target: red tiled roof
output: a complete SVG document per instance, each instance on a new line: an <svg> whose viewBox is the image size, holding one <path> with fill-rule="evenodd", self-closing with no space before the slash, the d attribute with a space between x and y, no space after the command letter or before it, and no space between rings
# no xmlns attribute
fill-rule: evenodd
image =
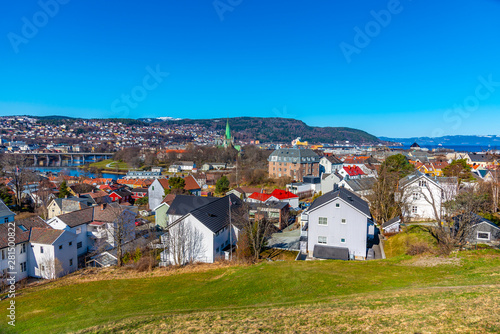
<svg viewBox="0 0 500 334"><path fill-rule="evenodd" d="M185 178L184 177L185 182L185 186L184 189L187 190L192 190L199 189L201 188L199 184L196 182L195 178L191 175L190 175Z"/></svg>
<svg viewBox="0 0 500 334"><path fill-rule="evenodd" d="M297 195L287 191L279 189L275 189L271 194L270 196L272 196L280 200L295 198L299 198L298 197Z"/></svg>
<svg viewBox="0 0 500 334"><path fill-rule="evenodd" d="M364 175L365 173L357 166L344 166L343 168L347 173L350 176Z"/></svg>
<svg viewBox="0 0 500 334"><path fill-rule="evenodd" d="M272 196L268 194L253 192L249 197L249 198L254 199L259 201L264 202L270 198Z"/></svg>

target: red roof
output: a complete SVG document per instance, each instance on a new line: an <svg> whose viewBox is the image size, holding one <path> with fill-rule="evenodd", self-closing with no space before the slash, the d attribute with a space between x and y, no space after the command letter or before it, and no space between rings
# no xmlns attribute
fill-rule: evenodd
<svg viewBox="0 0 500 334"><path fill-rule="evenodd" d="M201 189L200 185L196 182L195 178L191 175L188 176L184 178L185 184L185 185L184 189L189 191L190 190Z"/></svg>
<svg viewBox="0 0 500 334"><path fill-rule="evenodd" d="M263 202L267 201L271 196L271 195L263 193L253 192L249 197L249 198L257 200Z"/></svg>
<svg viewBox="0 0 500 334"><path fill-rule="evenodd" d="M351 176L364 175L365 173L357 166L345 166L343 167L349 176Z"/></svg>
<svg viewBox="0 0 500 334"><path fill-rule="evenodd" d="M271 195L279 200L282 200L294 198L298 198L298 196L297 195L287 191L279 189L275 189L271 194Z"/></svg>

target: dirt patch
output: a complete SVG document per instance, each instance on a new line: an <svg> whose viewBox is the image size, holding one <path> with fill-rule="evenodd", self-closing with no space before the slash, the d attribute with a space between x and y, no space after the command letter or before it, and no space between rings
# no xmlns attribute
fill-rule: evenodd
<svg viewBox="0 0 500 334"><path fill-rule="evenodd" d="M423 257L419 257L414 260L413 261L408 263L408 265L422 267L433 267L443 265L452 265L457 266L461 265L461 259L459 258L451 258L441 257L429 256L425 256Z"/></svg>

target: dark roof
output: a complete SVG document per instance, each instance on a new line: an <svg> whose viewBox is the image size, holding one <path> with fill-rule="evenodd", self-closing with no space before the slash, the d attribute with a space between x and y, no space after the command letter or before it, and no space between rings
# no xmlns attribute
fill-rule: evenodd
<svg viewBox="0 0 500 334"><path fill-rule="evenodd" d="M347 203L351 205L369 217L371 217L370 209L369 208L368 203L352 192L344 188L340 188L337 190L331 191L316 199L309 208L308 211L310 211L338 197Z"/></svg>
<svg viewBox="0 0 500 334"><path fill-rule="evenodd" d="M423 176L425 176L425 174L417 170L403 178L399 181L399 188L401 188L414 181Z"/></svg>
<svg viewBox="0 0 500 334"><path fill-rule="evenodd" d="M51 227L44 222L40 217L36 216L32 216L24 219L16 220L15 223L16 227L15 242L16 244L26 242L29 240L30 230L35 227L51 229ZM9 227L7 223L2 223L4 224L0 224L0 248L8 247L8 237ZM23 225L23 228L19 227Z"/></svg>
<svg viewBox="0 0 500 334"><path fill-rule="evenodd" d="M171 204L169 210L168 208L167 214L172 215L177 215L182 216L187 214L193 210L212 202L220 198L210 197L193 196L185 195L177 195Z"/></svg>
<svg viewBox="0 0 500 334"><path fill-rule="evenodd" d="M419 146L416 142L412 144L411 147L412 148L420 148L420 144Z"/></svg>
<svg viewBox="0 0 500 334"><path fill-rule="evenodd" d="M324 157L331 163L334 164L343 164L343 162L335 156L333 155L329 156Z"/></svg>
<svg viewBox="0 0 500 334"><path fill-rule="evenodd" d="M268 208L277 209L281 210L289 205L290 204L286 202L276 201L267 201L269 202L262 203L258 203L252 202L254 203L248 203L249 207L252 209Z"/></svg>
<svg viewBox="0 0 500 334"><path fill-rule="evenodd" d="M89 198L70 197L68 198L57 198L53 200L62 211L73 211L80 210L86 207L88 207L88 204Z"/></svg>
<svg viewBox="0 0 500 334"><path fill-rule="evenodd" d="M229 197L232 203L231 208L231 212L233 212L242 206L242 201L238 197L233 194L231 194L221 198L217 198L217 200L210 203L195 210L191 211L191 215L193 216L206 226L210 230L215 233L217 232L229 224Z"/></svg>
<svg viewBox="0 0 500 334"><path fill-rule="evenodd" d="M133 195L132 194L132 192L125 188L121 188L123 189L116 190L112 192L115 193L121 197L122 198L129 196Z"/></svg>
<svg viewBox="0 0 500 334"><path fill-rule="evenodd" d="M66 231L64 230L50 229L44 228L40 228L34 227L36 228L32 228L29 240L34 243L45 244L50 245L54 243L60 236L62 234Z"/></svg>
<svg viewBox="0 0 500 334"><path fill-rule="evenodd" d="M358 191L362 191L371 190L374 186L377 181L377 179L373 177L365 177L367 178L353 179L349 179L345 180L345 181L353 191L357 192Z"/></svg>
<svg viewBox="0 0 500 334"><path fill-rule="evenodd" d="M134 188L130 191L133 193L147 193L148 191L148 189L146 188Z"/></svg>
<svg viewBox="0 0 500 334"><path fill-rule="evenodd" d="M316 245L318 244L314 245L313 253L313 257L316 258L322 259L343 260L349 260L349 252L348 248L344 247L329 246L323 245Z"/></svg>
<svg viewBox="0 0 500 334"><path fill-rule="evenodd" d="M384 228L389 226L395 223L400 222L401 222L401 220L399 216L397 216L393 218L382 224L383 229Z"/></svg>
<svg viewBox="0 0 500 334"><path fill-rule="evenodd" d="M473 162L490 162L494 160L493 156L487 154L483 154L471 153L473 154L469 154L470 160Z"/></svg>
<svg viewBox="0 0 500 334"><path fill-rule="evenodd" d="M4 217L14 215L14 213L6 206L4 202L0 199L0 217Z"/></svg>
<svg viewBox="0 0 500 334"><path fill-rule="evenodd" d="M62 221L67 225L70 227L76 227L76 226L92 222L93 220L94 207L84 209L64 214L57 216L58 219Z"/></svg>
<svg viewBox="0 0 500 334"><path fill-rule="evenodd" d="M489 220L478 215L474 213L470 213L470 216L463 219L470 219L470 221L473 225L471 226L473 226L484 223L488 224L498 229L500 229L500 227ZM458 224L460 220L464 215L458 215L453 218L455 222L455 224Z"/></svg>

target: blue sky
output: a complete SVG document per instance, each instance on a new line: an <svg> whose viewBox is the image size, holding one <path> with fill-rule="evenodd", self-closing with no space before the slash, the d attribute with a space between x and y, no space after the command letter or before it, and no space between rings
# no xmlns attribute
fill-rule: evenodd
<svg viewBox="0 0 500 334"><path fill-rule="evenodd" d="M445 0L431 3L422 0L296 1L259 1L237 0L195 1L87 1L65 0L42 0L5 3L0 15L0 114L64 115L78 117L156 117L207 118L232 116L293 117L315 126L344 126L358 128L379 136L399 137L465 134L499 134L500 114L500 0Z"/></svg>

